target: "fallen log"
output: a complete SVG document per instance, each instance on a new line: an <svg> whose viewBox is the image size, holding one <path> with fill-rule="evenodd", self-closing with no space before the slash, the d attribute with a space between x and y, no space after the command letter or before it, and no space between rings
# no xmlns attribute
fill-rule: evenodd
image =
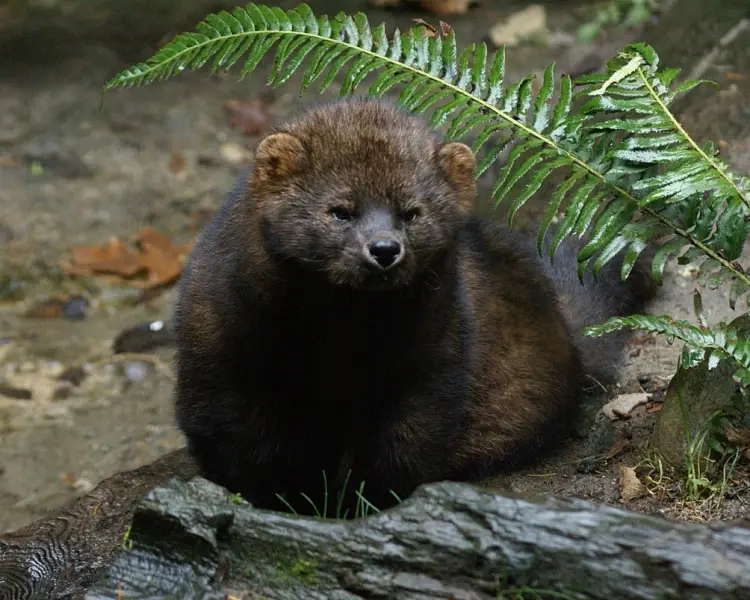
<svg viewBox="0 0 750 600"><path fill-rule="evenodd" d="M172 478L190 478L196 473L196 467L182 448L146 466L117 474L103 481L87 495L49 516L8 534L0 535L0 600L49 600L57 598L79 598L87 588L99 579L121 549L124 534L130 526L138 501L152 488Z"/></svg>
<svg viewBox="0 0 750 600"><path fill-rule="evenodd" d="M109 478L73 508L0 539L0 599L31 600L79 597L102 573L102 569L116 554L116 559L94 591L99 595L119 588L130 597L223 598L230 592L237 597L287 599L306 598L489 599L510 588L553 590L573 598L634 600L651 599L750 599L750 529L740 524L716 526L682 523L582 501L547 498L525 499L481 490L472 486L448 482L424 486L396 509L355 521L324 520L257 510L201 478L185 479L185 462L172 456L158 465ZM177 476L141 497L140 492L155 477L162 480L171 464ZM129 515L133 515L128 543L122 543ZM102 512L91 514L98 501Z"/></svg>

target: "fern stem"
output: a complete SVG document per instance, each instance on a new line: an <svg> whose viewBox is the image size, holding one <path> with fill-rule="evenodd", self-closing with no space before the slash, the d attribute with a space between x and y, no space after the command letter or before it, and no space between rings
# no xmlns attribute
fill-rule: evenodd
<svg viewBox="0 0 750 600"><path fill-rule="evenodd" d="M678 235L686 240L691 244L698 248L707 255L718 262L725 268L730 271L740 280L745 284L750 285L750 278L741 271L738 270L734 265L711 248L695 238L686 231L676 226L673 222L647 207L641 207L640 210L658 220L663 224L671 229Z"/></svg>
<svg viewBox="0 0 750 600"><path fill-rule="evenodd" d="M727 174L724 170L720 169L712 158L708 156L685 130L655 91L649 81L641 67L638 67L637 72L639 77L643 83L652 99L659 107L686 142L690 144L697 153L716 171L720 174L735 191L747 208L750 209L750 199L746 197L736 184Z"/></svg>

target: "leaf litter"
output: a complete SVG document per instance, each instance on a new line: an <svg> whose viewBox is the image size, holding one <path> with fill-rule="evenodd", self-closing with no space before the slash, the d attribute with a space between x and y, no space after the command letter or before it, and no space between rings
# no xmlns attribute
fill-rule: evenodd
<svg viewBox="0 0 750 600"><path fill-rule="evenodd" d="M134 287L146 289L173 284L179 277L183 268L185 259L195 242L180 245L176 245L163 234L154 228L147 225L139 231L135 238L136 248L130 246L117 237L112 237L100 246L75 246L70 248L70 261L62 261L60 265L64 272L70 275L87 276L107 276Z"/></svg>

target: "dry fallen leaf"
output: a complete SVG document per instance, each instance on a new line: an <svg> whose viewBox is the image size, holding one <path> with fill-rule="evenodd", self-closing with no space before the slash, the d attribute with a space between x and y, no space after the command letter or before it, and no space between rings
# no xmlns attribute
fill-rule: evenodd
<svg viewBox="0 0 750 600"><path fill-rule="evenodd" d="M60 475L61 481L66 485L72 488L77 478L75 474L70 472L65 472Z"/></svg>
<svg viewBox="0 0 750 600"><path fill-rule="evenodd" d="M636 474L635 470L631 467L621 466L619 468L618 485L622 502L629 502L646 495L647 491L645 487Z"/></svg>
<svg viewBox="0 0 750 600"><path fill-rule="evenodd" d="M31 305L24 314L25 318L38 319L51 319L58 318L62 316L66 301L64 298L55 297L42 300Z"/></svg>
<svg viewBox="0 0 750 600"><path fill-rule="evenodd" d="M182 152L178 150L174 150L171 155L169 167L170 171L175 175L179 176L184 174L187 164L186 158Z"/></svg>
<svg viewBox="0 0 750 600"><path fill-rule="evenodd" d="M425 30L427 37L433 38L438 38L440 35L435 27L423 19L421 18L414 18L410 20L422 26L426 29Z"/></svg>
<svg viewBox="0 0 750 600"><path fill-rule="evenodd" d="M73 274L90 274L94 272L115 274L124 277L131 277L137 274L143 267L137 254L116 237L112 237L109 241L100 246L73 246L70 250Z"/></svg>
<svg viewBox="0 0 750 600"><path fill-rule="evenodd" d="M132 250L117 238L111 238L107 244L99 247L74 247L70 249L72 261L70 264L62 263L61 267L69 274L88 276L106 274L116 274L128 284L141 288L150 288L171 283L177 279L182 271L184 259L192 248L192 243L176 246L160 232L151 227L143 227L136 237L139 248L138 252ZM137 279L134 275L145 274L145 278Z"/></svg>
<svg viewBox="0 0 750 600"><path fill-rule="evenodd" d="M141 257L141 263L147 268L147 277L142 287L152 287L173 282L180 274L182 267L179 260L179 256L169 240L151 228L147 231L144 227L138 238L142 252Z"/></svg>
<svg viewBox="0 0 750 600"><path fill-rule="evenodd" d="M141 249L140 259L148 274L145 283L136 282L135 286L147 288L164 285L174 282L179 276L182 270L184 258L192 247L192 244L176 246L164 235L152 227L143 227L136 239Z"/></svg>
<svg viewBox="0 0 750 600"><path fill-rule="evenodd" d="M452 29L450 25L442 21L439 21L440 31L433 26L433 25L421 18L413 18L412 21L424 27L426 31L426 35L431 38L445 37L449 34Z"/></svg>
<svg viewBox="0 0 750 600"><path fill-rule="evenodd" d="M241 129L244 135L259 135L270 125L271 119L268 109L268 103L260 99L253 99L248 101L238 100L229 100L225 102L223 106L229 117L230 126Z"/></svg>
<svg viewBox="0 0 750 600"><path fill-rule="evenodd" d="M603 406L602 411L609 419L613 420L630 418L630 412L637 407L648 402L648 395L645 393L633 393L629 394L623 394L618 396L614 399Z"/></svg>
<svg viewBox="0 0 750 600"><path fill-rule="evenodd" d="M495 46L514 46L523 40L533 36L546 34L547 30L545 9L543 5L534 4L511 15L507 20L498 22L490 29L489 36Z"/></svg>

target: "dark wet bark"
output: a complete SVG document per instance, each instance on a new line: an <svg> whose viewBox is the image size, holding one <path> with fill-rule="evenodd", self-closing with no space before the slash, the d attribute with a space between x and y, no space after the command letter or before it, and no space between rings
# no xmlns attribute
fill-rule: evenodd
<svg viewBox="0 0 750 600"><path fill-rule="evenodd" d="M66 597L93 581L122 545L123 533L144 488L167 475L164 469L174 467L176 478L146 495L135 510L129 548L121 551L103 587L159 597L186 598L202 592L219 599L228 589L238 596L257 594L270 598L441 598L466 599L495 598L503 585L559 590L575 597L598 599L750 599L750 529L738 525L715 528L699 524L679 523L577 500L540 499L530 500L495 494L460 484L444 483L424 487L397 509L358 521L325 521L261 511L237 502L223 490L199 478L184 482L184 474L190 470L182 460L171 458L157 465L108 479L73 508L1 539L0 587L8 600Z"/></svg>
<svg viewBox="0 0 750 600"><path fill-rule="evenodd" d="M132 520L137 503L153 487L165 483L170 477L189 478L195 473L195 466L181 449L147 466L118 474L102 482L90 493L71 505L14 532L0 535L0 600L71 598L96 581L111 563L122 546L123 537Z"/></svg>

